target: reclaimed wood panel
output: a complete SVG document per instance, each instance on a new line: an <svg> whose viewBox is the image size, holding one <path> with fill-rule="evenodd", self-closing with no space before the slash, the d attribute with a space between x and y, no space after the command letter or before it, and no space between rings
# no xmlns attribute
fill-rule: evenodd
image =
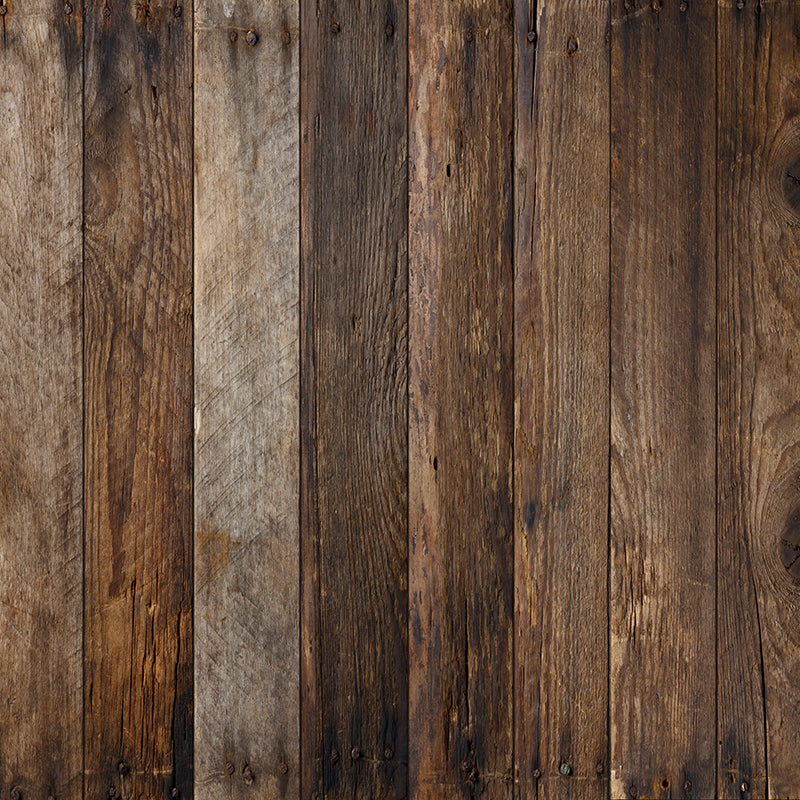
<svg viewBox="0 0 800 800"><path fill-rule="evenodd" d="M800 795L800 765L797 761L800 715L796 697L800 676L798 616L800 609L800 409L795 357L800 351L800 233L800 56L798 49L800 8L786 1L719 5L718 46L719 146L718 195L719 286L718 301L718 386L719 442L718 573L718 796L787 798Z"/></svg>
<svg viewBox="0 0 800 800"><path fill-rule="evenodd" d="M0 668L3 686L0 714L0 789L4 797L79 797L82 784L82 550L81 173L82 104L81 11L79 3L0 2L0 67L3 77L0 92L0 422Z"/></svg>
<svg viewBox="0 0 800 800"><path fill-rule="evenodd" d="M514 107L513 84L513 4L500 0L434 4L413 0L410 5L409 194L409 459L410 707L409 796L418 800L463 797L510 798L513 793L513 659L514 567L512 492L513 466L513 266L514 210L512 182Z"/></svg>
<svg viewBox="0 0 800 800"><path fill-rule="evenodd" d="M538 795L598 799L608 792L608 674L607 643L609 394L609 116L608 3L585 0L533 4L517 0L515 37L517 64L515 130L516 255L514 293L516 424L515 440L516 620L515 673L516 717L516 779L520 800Z"/></svg>
<svg viewBox="0 0 800 800"><path fill-rule="evenodd" d="M611 31L611 346L610 749L612 797L714 796L715 788L715 587L715 4L708 0L645 3L622 0L614 3Z"/></svg>
<svg viewBox="0 0 800 800"><path fill-rule="evenodd" d="M96 0L85 7L85 157L84 366L85 420L85 795L124 798L192 797L192 236L192 7L179 0L129 3L116 0Z"/></svg>
<svg viewBox="0 0 800 800"><path fill-rule="evenodd" d="M302 11L301 127L302 429L301 529L303 556L302 724L303 798L405 798L407 790L407 346L407 10L403 0L342 2L303 0Z"/></svg>
<svg viewBox="0 0 800 800"><path fill-rule="evenodd" d="M195 10L195 221L195 610L195 798L297 797L299 780L299 370L298 311L299 289L299 7L293 0L258 3L240 0L221 5L201 0Z"/></svg>

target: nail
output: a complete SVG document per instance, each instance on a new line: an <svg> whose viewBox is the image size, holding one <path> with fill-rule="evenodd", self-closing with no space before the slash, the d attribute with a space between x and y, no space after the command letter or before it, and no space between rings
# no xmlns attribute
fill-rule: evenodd
<svg viewBox="0 0 800 800"><path fill-rule="evenodd" d="M229 36L231 43L236 43L238 39L238 35L237 31L233 30L229 32Z"/></svg>
<svg viewBox="0 0 800 800"><path fill-rule="evenodd" d="M338 763L340 755L339 754L338 749L334 748L331 750L330 759L333 764L334 764Z"/></svg>
<svg viewBox="0 0 800 800"><path fill-rule="evenodd" d="M177 3L174 8L173 13L175 18L179 18L181 17L183 12L183 8L181 4Z"/></svg>
<svg viewBox="0 0 800 800"><path fill-rule="evenodd" d="M565 776L571 775L572 771L571 765L566 762L562 762L559 768L560 773Z"/></svg>
<svg viewBox="0 0 800 800"><path fill-rule="evenodd" d="M384 751L384 755L387 760L391 760L393 757L393 751L391 747L387 746Z"/></svg>
<svg viewBox="0 0 800 800"><path fill-rule="evenodd" d="M629 788L629 793L631 797L635 800L638 796L638 790L636 786L632 784Z"/></svg>
<svg viewBox="0 0 800 800"><path fill-rule="evenodd" d="M5 16L7 12L7 7L4 5L0 5L0 16Z"/></svg>
<svg viewBox="0 0 800 800"><path fill-rule="evenodd" d="M279 764L279 770L281 774L286 775L288 772L289 767L286 761L281 761Z"/></svg>
<svg viewBox="0 0 800 800"><path fill-rule="evenodd" d="M103 8L102 13L103 17L107 19L111 16L111 8L107 5L106 4Z"/></svg>
<svg viewBox="0 0 800 800"><path fill-rule="evenodd" d="M15 787L12 788L10 792L10 796L11 800L19 800L20 796L20 792L19 788L15 786Z"/></svg>
<svg viewBox="0 0 800 800"><path fill-rule="evenodd" d="M629 13L632 9L631 2L630 4L629 0L624 0L624 10Z"/></svg>
<svg viewBox="0 0 800 800"><path fill-rule="evenodd" d="M738 10L742 10L743 9L745 4L743 0L738 0L736 6Z"/></svg>
<svg viewBox="0 0 800 800"><path fill-rule="evenodd" d="M291 34L289 28L284 28L282 35L282 44L287 47L291 41Z"/></svg>
<svg viewBox="0 0 800 800"><path fill-rule="evenodd" d="M171 791L171 796L174 798L178 798L180 793L177 787L173 787Z"/></svg>
<svg viewBox="0 0 800 800"><path fill-rule="evenodd" d="M604 766L602 762L598 762L596 765L596 772L598 775L602 774L604 770Z"/></svg>
<svg viewBox="0 0 800 800"><path fill-rule="evenodd" d="M660 0L652 0L651 7L653 12L655 13L659 13L661 8L661 4Z"/></svg>
<svg viewBox="0 0 800 800"><path fill-rule="evenodd" d="M541 776L541 772L539 768L535 768L532 773L533 778L538 780Z"/></svg>
<svg viewBox="0 0 800 800"><path fill-rule="evenodd" d="M473 31L470 27L466 32L466 39L467 43L471 43L474 39L474 35Z"/></svg>
<svg viewBox="0 0 800 800"><path fill-rule="evenodd" d="M128 775L130 770L127 764L123 759L118 764L118 769L119 773L123 776Z"/></svg>
<svg viewBox="0 0 800 800"><path fill-rule="evenodd" d="M246 785L252 785L254 781L254 777L249 765L245 765L242 772L243 780Z"/></svg>
<svg viewBox="0 0 800 800"><path fill-rule="evenodd" d="M245 39L248 46L253 46L257 43L258 39L256 32L251 29L246 32Z"/></svg>
<svg viewBox="0 0 800 800"><path fill-rule="evenodd" d="M679 5L679 10L682 12L686 12L688 7L686 2L684 1L686 0L681 0L680 7Z"/></svg>
<svg viewBox="0 0 800 800"><path fill-rule="evenodd" d="M537 35L535 31L536 30L529 30L526 35L526 39L528 43L532 44L536 42Z"/></svg>
<svg viewBox="0 0 800 800"><path fill-rule="evenodd" d="M691 792L692 788L692 784L691 780L687 779L686 779L683 785L683 789L687 794Z"/></svg>
<svg viewBox="0 0 800 800"><path fill-rule="evenodd" d="M64 13L69 16L73 13L73 7L70 2L66 2L64 6Z"/></svg>
<svg viewBox="0 0 800 800"><path fill-rule="evenodd" d="M394 34L394 26L390 21L386 26L385 31L387 38L391 38Z"/></svg>
<svg viewBox="0 0 800 800"><path fill-rule="evenodd" d="M578 45L577 41L574 36L570 36L567 47L568 53L571 55L578 51Z"/></svg>
<svg viewBox="0 0 800 800"><path fill-rule="evenodd" d="M749 785L747 781L742 781L742 782L740 787L742 792L745 793L749 790Z"/></svg>
<svg viewBox="0 0 800 800"><path fill-rule="evenodd" d="M356 746L354 746L351 751L351 757L354 761L355 760L359 759L361 755L360 749Z"/></svg>
<svg viewBox="0 0 800 800"><path fill-rule="evenodd" d="M333 20L330 25L330 30L332 34L337 34L339 33L341 29L339 23L335 20Z"/></svg>
<svg viewBox="0 0 800 800"><path fill-rule="evenodd" d="M235 768L233 763L229 760L228 760L225 765L226 772L230 777L235 772Z"/></svg>

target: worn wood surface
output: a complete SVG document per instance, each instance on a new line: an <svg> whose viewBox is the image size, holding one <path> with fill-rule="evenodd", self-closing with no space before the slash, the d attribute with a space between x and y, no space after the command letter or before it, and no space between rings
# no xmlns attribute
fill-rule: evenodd
<svg viewBox="0 0 800 800"><path fill-rule="evenodd" d="M795 361L800 341L800 282L798 253L800 213L800 57L797 50L800 13L795 3L773 3L719 6L718 37L719 154L718 189L719 292L718 297L719 394L718 625L718 739L720 743L717 790L720 797L741 797L742 786L749 786L748 796L782 798L798 795L800 779L797 749L800 715L795 693L800 677L798 614L800 610L800 419Z"/></svg>
<svg viewBox="0 0 800 800"><path fill-rule="evenodd" d="M173 786L185 797L192 796L192 285L192 91L191 87L192 9L175 0L136 3L94 0L85 11L84 182L85 223L84 300L85 442L85 644L85 793L94 797L147 798L169 797Z"/></svg>
<svg viewBox="0 0 800 800"><path fill-rule="evenodd" d="M410 796L416 798L465 797L510 798L513 793L513 657L514 563L512 507L513 373L513 207L512 184L513 128L513 8L510 2L459 2L437 5L413 0L410 4L409 62L412 79L409 102L409 505Z"/></svg>
<svg viewBox="0 0 800 800"><path fill-rule="evenodd" d="M611 32L611 298L610 709L611 797L714 796L715 786L715 587L715 4L706 0L641 4L630 2L628 11L621 2L613 6ZM689 155L686 144L688 130L692 131Z"/></svg>
<svg viewBox="0 0 800 800"><path fill-rule="evenodd" d="M195 284L195 631L195 798L297 797L299 768L299 542L298 276L299 222L298 196L299 8L292 0L262 4L240 0L224 5L198 1L195 19Z"/></svg>
<svg viewBox="0 0 800 800"><path fill-rule="evenodd" d="M796 371L800 202L800 11L788 0L478 0L272 0L0 1L0 675L0 795L16 800L245 798L439 800L443 798L779 798L800 796L798 681L800 677L800 444Z"/></svg>
<svg viewBox="0 0 800 800"><path fill-rule="evenodd" d="M602 797L607 794L608 719L607 600L609 391L608 380L609 329L608 284L609 242L609 68L607 35L609 3L584 0L531 3L521 0L516 5L517 66L515 132L516 247L514 296L516 416L515 452L516 610L516 776L520 800L537 796Z"/></svg>
<svg viewBox="0 0 800 800"><path fill-rule="evenodd" d="M81 18L79 5L68 15L59 5L39 0L18 4L2 3L0 63L3 79L0 88L0 301L0 675L0 793L6 798L14 788L22 797L80 796L82 777L82 592L81 221Z"/></svg>
<svg viewBox="0 0 800 800"><path fill-rule="evenodd" d="M407 642L407 270L406 3L303 1L302 148L302 233L303 421L303 624L308 628L303 645L302 707L304 776L302 798L406 798L408 733Z"/></svg>

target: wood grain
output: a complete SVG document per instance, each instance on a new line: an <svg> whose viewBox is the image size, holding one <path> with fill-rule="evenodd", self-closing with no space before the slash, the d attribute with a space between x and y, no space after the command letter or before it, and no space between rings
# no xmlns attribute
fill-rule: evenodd
<svg viewBox="0 0 800 800"><path fill-rule="evenodd" d="M406 8L403 2L304 0L302 7L302 245L302 432L303 641L302 708L303 798L405 798L407 790L407 263Z"/></svg>
<svg viewBox="0 0 800 800"><path fill-rule="evenodd" d="M174 786L182 797L192 797L192 281L191 275L192 163L191 90L192 8L181 0L129 3L95 0L86 7L85 58L85 288L84 292L85 452L85 793L96 797L137 798L170 797Z"/></svg>
<svg viewBox="0 0 800 800"><path fill-rule="evenodd" d="M0 724L0 792L7 798L14 787L23 798L81 796L82 678L82 557L81 222L81 16L79 3L66 13L63 5L35 0L20 4L5 1L2 6L0 56L3 79L0 90L0 392L0 668L3 678Z"/></svg>
<svg viewBox="0 0 800 800"><path fill-rule="evenodd" d="M787 798L800 795L800 765L797 760L800 714L796 698L800 677L798 615L800 608L800 522L800 410L795 363L800 343L800 260L798 256L800 213L800 87L800 56L798 52L800 12L794 3L772 2L719 5L718 44L719 148L718 193L719 287L718 302L719 387L718 632L719 678L718 689L718 796Z"/></svg>
<svg viewBox="0 0 800 800"><path fill-rule="evenodd" d="M195 762L196 798L297 797L299 768L299 413L298 402L299 196L298 192L299 10L296 2L284 0L262 4L241 0L222 5L200 1L195 16L195 548Z"/></svg>
<svg viewBox="0 0 800 800"><path fill-rule="evenodd" d="M655 3L614 3L611 39L611 481L610 680L612 797L712 797L715 791L715 643L715 191L715 4L707 0Z"/></svg>
<svg viewBox="0 0 800 800"><path fill-rule="evenodd" d="M410 787L410 798L472 797L509 798L513 795L513 659L514 567L512 495L513 458L513 215L512 174L514 104L513 85L513 5L502 0L433 4L412 0L410 7L409 194L409 377Z"/></svg>
<svg viewBox="0 0 800 800"><path fill-rule="evenodd" d="M583 798L608 796L608 718L607 599L609 396L608 240L609 222L609 70L607 36L610 4L578 0L532 4L521 0L516 5L517 80L516 84L515 189L516 193L515 340L516 426L515 443L516 602L515 690L516 694L516 778L520 800L538 795Z"/></svg>

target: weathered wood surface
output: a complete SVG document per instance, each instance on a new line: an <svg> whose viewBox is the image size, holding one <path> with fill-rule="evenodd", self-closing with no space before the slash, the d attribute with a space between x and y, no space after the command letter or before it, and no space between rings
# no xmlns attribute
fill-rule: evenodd
<svg viewBox="0 0 800 800"><path fill-rule="evenodd" d="M718 225L719 259L718 328L719 499L718 516L718 738L719 744L718 797L746 797L788 798L800 793L800 765L796 756L800 722L797 689L800 678L800 514L800 412L796 357L800 340L800 234L800 55L798 48L800 10L795 3L768 2L718 6L718 86L719 110Z"/></svg>
<svg viewBox="0 0 800 800"><path fill-rule="evenodd" d="M611 797L713 797L715 788L715 449L715 4L709 0L631 2L613 4L611 31L611 297L610 704Z"/></svg>
<svg viewBox="0 0 800 800"><path fill-rule="evenodd" d="M81 204L81 93L82 77L80 9L38 0L18 3L1 3L0 84L0 419L0 767L0 793L6 798L14 788L23 797L77 797L81 792L82 672L82 609Z"/></svg>
<svg viewBox="0 0 800 800"><path fill-rule="evenodd" d="M514 113L513 92L513 8L511 2L466 0L442 5L413 0L410 4L409 60L411 81L409 103L409 569L410 733L409 796L416 798L466 797L511 798L513 793L513 659L514 563L512 502L513 382L513 215L512 170Z"/></svg>
<svg viewBox="0 0 800 800"><path fill-rule="evenodd" d="M304 0L302 7L303 53L301 126L302 130L302 328L303 332L302 419L303 654L302 711L303 798L405 798L407 794L408 733L407 596L407 134L407 10L404 2Z"/></svg>
<svg viewBox="0 0 800 800"><path fill-rule="evenodd" d="M180 0L132 3L115 0L93 0L85 9L84 181L85 225L84 297L85 495L85 644L85 793L92 797L141 798L169 797L175 787L183 797L192 797L192 248L192 9Z"/></svg>
<svg viewBox="0 0 800 800"><path fill-rule="evenodd" d="M516 3L516 55L517 59L515 151L516 237L514 290L516 417L515 452L516 616L515 688L516 698L516 777L520 800L543 796L590 798L608 795L608 683L607 600L609 395L608 374L609 339L608 284L609 244L609 72L608 45L609 3L586 0L531 3L521 0Z"/></svg>
<svg viewBox="0 0 800 800"><path fill-rule="evenodd" d="M194 140L195 186L195 484L195 798L297 797L299 781L299 409L298 405L299 99L299 7L293 0L258 4L243 0L222 4L201 1L196 4Z"/></svg>

